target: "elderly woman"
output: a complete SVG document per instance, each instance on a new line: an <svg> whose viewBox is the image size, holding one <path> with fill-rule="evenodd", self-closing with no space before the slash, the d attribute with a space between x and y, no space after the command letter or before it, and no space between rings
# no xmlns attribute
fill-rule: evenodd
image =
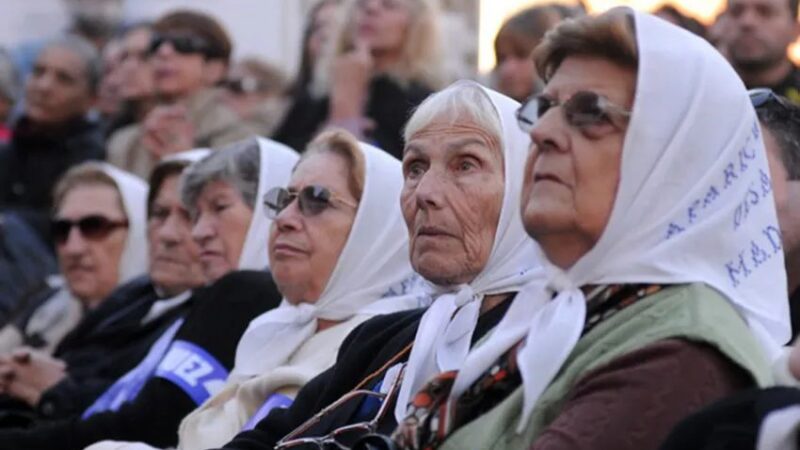
<svg viewBox="0 0 800 450"><path fill-rule="evenodd" d="M233 366L238 343L251 321L265 312L278 306L281 298L273 281L263 270L235 272L224 276L208 286L193 290L188 311L159 335L145 356L130 370L82 411L81 416L53 422L25 430L0 432L0 449L20 449L53 448L53 443L58 442L58 448L79 449L103 439L142 440L158 446L173 446L176 440L176 431L181 420L223 386ZM162 184L154 217L164 219L170 226L162 230L164 234L187 237L191 234L190 215L180 202L178 177L172 176ZM280 150L296 160L294 152L276 144L253 140L251 147L259 154L267 153L276 160L281 157ZM255 167L261 171L251 178L267 181L276 166L265 161ZM177 269L186 267L188 261L177 261L180 253L176 250L159 262ZM189 301L185 295L177 297L172 304ZM200 249L195 244L194 257L199 260ZM253 267L264 267L264 258ZM263 206L257 212L263 216ZM260 249L266 255L266 246Z"/></svg>
<svg viewBox="0 0 800 450"><path fill-rule="evenodd" d="M517 296L495 332L469 355L452 381L434 380L422 393L438 387L433 400L420 394L413 403L412 412L394 435L398 448L565 449L654 449L680 418L727 394L771 381L769 361L789 336L786 281L775 209L759 124L743 84L722 57L703 40L655 17L620 8L597 17L566 22L555 29L535 52L536 65L548 84L542 95L531 100L519 112L520 122L533 139L522 197L522 216L527 231L539 243L546 270Z"/></svg>
<svg viewBox="0 0 800 450"><path fill-rule="evenodd" d="M430 283L433 304L429 309L398 313L371 319L349 334L333 368L307 383L288 409L274 410L252 430L239 435L224 448L288 448L304 442L335 442L347 446L360 435L375 429L391 431L405 412L405 398L432 375L459 367L471 346L495 326L518 290L531 280L535 261L534 246L524 233L518 207L528 138L516 127L514 115L518 103L469 81L455 84L425 101L410 119L406 129L407 145L403 162L404 184L400 203L409 236L411 266Z"/></svg>
<svg viewBox="0 0 800 450"><path fill-rule="evenodd" d="M403 151L402 130L411 110L433 91L440 88L446 78L440 40L438 11L432 0L399 0L390 2L379 0L347 0L341 7L340 21L318 63L308 95L298 97L273 137L277 140L300 150L319 129L327 125L345 128L361 139L376 143L382 149L399 158Z"/></svg>
<svg viewBox="0 0 800 450"><path fill-rule="evenodd" d="M223 390L187 417L180 426L178 449L201 449L224 444L243 429L251 428L272 409L289 405L298 389L315 375L332 365L341 342L354 327L373 315L417 307L425 297L423 291L414 291L416 279L408 262L408 241L403 232L403 219L397 203L402 185L400 163L379 149L357 142L342 130L323 134L312 142L297 166L287 188L273 188L266 197L266 206L275 219L271 228L269 245L272 274L285 299L284 304L253 321L238 346L235 368ZM145 448L138 444L101 443L91 449Z"/></svg>
<svg viewBox="0 0 800 450"><path fill-rule="evenodd" d="M262 199L270 187L286 185L292 170L298 159L298 155L288 147L265 139L255 138L238 142L210 155L192 166L184 176L182 187L182 198L194 223L192 233L201 250L200 259L208 282L212 283L233 270L246 269L262 270L268 267L267 238L271 219L265 214Z"/></svg>
<svg viewBox="0 0 800 450"><path fill-rule="evenodd" d="M36 296L30 306L0 332L0 352L4 353L21 346L28 346L50 353L66 334L75 327L85 313L98 307L117 286L145 272L147 261L145 201L148 187L142 180L106 164L89 162L75 167L67 172L57 184L54 192L55 214L52 224L52 231L56 245L56 251L63 279Z"/></svg>

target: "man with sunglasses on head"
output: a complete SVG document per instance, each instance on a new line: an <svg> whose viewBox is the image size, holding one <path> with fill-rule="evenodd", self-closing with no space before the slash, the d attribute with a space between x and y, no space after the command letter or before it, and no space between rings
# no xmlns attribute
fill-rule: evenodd
<svg viewBox="0 0 800 450"><path fill-rule="evenodd" d="M243 123L235 113L223 104L221 91L216 88L226 77L232 49L230 38L222 26L212 17L198 12L182 10L170 13L158 20L153 26L153 33L147 53L153 72L155 93L159 103L140 123L121 128L111 136L108 146L108 159L112 164L145 177L155 164L164 156L199 147L215 148L256 134Z"/></svg>

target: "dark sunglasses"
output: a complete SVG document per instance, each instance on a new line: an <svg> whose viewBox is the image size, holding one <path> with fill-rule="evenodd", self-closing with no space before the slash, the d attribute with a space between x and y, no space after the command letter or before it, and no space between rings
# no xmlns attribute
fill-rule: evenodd
<svg viewBox="0 0 800 450"><path fill-rule="evenodd" d="M101 240L107 237L113 231L118 228L128 226L128 221L115 221L99 215L90 215L74 221L66 219L54 219L51 224L52 234L57 244L62 244L66 243L73 227L77 227L83 237L90 240Z"/></svg>
<svg viewBox="0 0 800 450"><path fill-rule="evenodd" d="M155 54L164 43L169 43L177 53L184 54L190 54L199 53L209 57L213 56L211 50L209 43L203 38L195 35L182 33L183 34L172 33L168 34L155 34L152 38L148 50L149 55Z"/></svg>
<svg viewBox="0 0 800 450"><path fill-rule="evenodd" d="M357 205L337 197L326 187L315 185L309 185L296 192L290 191L284 188L278 187L273 188L266 193L264 198L265 213L269 219L274 219L297 198L299 203L299 208L303 215L310 217L321 213L335 202L351 207L356 208Z"/></svg>
<svg viewBox="0 0 800 450"><path fill-rule="evenodd" d="M564 115L568 123L573 127L583 132L594 126L609 124L620 127L630 118L631 112L596 93L589 91L578 91L562 104L544 95L536 95L528 99L516 112L516 116L520 129L526 133L530 133L539 119L553 107L562 106Z"/></svg>
<svg viewBox="0 0 800 450"><path fill-rule="evenodd" d="M275 450L293 449L298 450L307 450L348 449L361 440L372 435L376 430L380 422L387 414L391 401L397 394L401 385L405 369L405 366L393 381L385 393L376 392L371 390L361 389L352 390L319 412L282 439L275 445ZM360 398L364 401L371 398L382 403L373 419L367 422L362 422L341 427L322 437L298 438L302 434L333 411L350 401Z"/></svg>

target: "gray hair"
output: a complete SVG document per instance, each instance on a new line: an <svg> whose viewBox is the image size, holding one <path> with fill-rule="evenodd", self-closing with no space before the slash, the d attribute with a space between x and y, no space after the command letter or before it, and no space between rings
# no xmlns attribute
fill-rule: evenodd
<svg viewBox="0 0 800 450"><path fill-rule="evenodd" d="M420 104L407 123L404 134L404 138L407 143L410 138L436 121L454 124L465 119L469 120L495 137L499 143L503 142L502 126L499 114L487 93L476 83L469 81L463 81L455 83L443 90L430 96Z"/></svg>
<svg viewBox="0 0 800 450"><path fill-rule="evenodd" d="M216 181L223 181L232 185L240 194L244 203L254 211L256 206L260 169L260 145L256 139L252 138L231 144L213 153L189 167L184 173L181 184L181 197L185 207L189 210L191 215L196 215L196 201L202 190L208 183Z"/></svg>
<svg viewBox="0 0 800 450"><path fill-rule="evenodd" d="M96 93L102 74L102 61L99 52L90 42L83 38L75 35L66 35L49 40L42 49L40 54L47 50L54 48L60 48L69 50L80 58L84 64L87 83L89 88L92 93Z"/></svg>

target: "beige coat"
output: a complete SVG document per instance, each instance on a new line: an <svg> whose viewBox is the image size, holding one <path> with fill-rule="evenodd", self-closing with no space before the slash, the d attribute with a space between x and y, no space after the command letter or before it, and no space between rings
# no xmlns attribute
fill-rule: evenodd
<svg viewBox="0 0 800 450"><path fill-rule="evenodd" d="M206 89L196 94L187 100L186 104L189 118L195 128L195 147L207 147L213 149L255 135L255 131L243 123L236 114L223 104L218 90L212 89ZM142 143L142 131L139 124L134 124L122 128L113 133L109 140L107 148L108 162L122 169L136 174L145 179L149 177L150 172L158 161L149 153Z"/></svg>

